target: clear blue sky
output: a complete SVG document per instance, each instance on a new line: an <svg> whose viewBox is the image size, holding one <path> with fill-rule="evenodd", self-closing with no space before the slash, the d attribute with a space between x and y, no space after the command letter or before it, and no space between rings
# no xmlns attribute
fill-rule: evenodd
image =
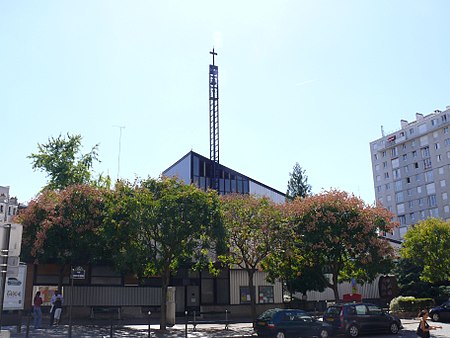
<svg viewBox="0 0 450 338"><path fill-rule="evenodd" d="M374 197L369 142L381 136L380 125L387 133L400 128L400 119L413 120L417 111L426 114L450 105L450 25L448 21L450 1L366 1L362 0L258 1L11 1L1 0L0 5L0 86L1 148L0 185L11 187L10 193L26 204L46 183L45 174L32 170L28 155L37 151L37 145L61 134L82 134L85 153L98 142L100 162L94 169L117 178L118 169L119 126L123 126L120 174L121 178L156 176L190 150L209 156L208 66L212 61L209 52L214 45L218 54L220 97L220 162L276 189L285 191L290 172L297 161L304 168L315 193L323 189L336 188L360 195L367 203L373 203Z"/></svg>

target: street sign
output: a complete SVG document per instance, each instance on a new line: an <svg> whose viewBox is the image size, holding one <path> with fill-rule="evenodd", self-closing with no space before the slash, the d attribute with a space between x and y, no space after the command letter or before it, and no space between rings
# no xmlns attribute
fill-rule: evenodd
<svg viewBox="0 0 450 338"><path fill-rule="evenodd" d="M9 250L8 255L11 256L20 256L22 239L23 226L20 224L13 224L15 223L11 224L10 238L9 245ZM6 224L0 224L0 243L3 243L6 229Z"/></svg>
<svg viewBox="0 0 450 338"><path fill-rule="evenodd" d="M85 279L85 271L82 266L78 266L72 269L72 279Z"/></svg>

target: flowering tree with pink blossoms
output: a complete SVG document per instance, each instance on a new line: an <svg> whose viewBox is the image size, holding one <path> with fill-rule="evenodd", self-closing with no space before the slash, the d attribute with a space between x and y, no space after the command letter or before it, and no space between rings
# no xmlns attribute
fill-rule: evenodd
<svg viewBox="0 0 450 338"><path fill-rule="evenodd" d="M338 286L340 282L349 281L353 278L360 283L372 281L379 273L385 273L390 270L394 252L390 244L378 234L382 232L390 232L396 225L392 220L392 214L386 209L379 205L374 206L365 204L360 198L342 191L332 190L301 199L297 199L285 205L288 222L296 234L292 240L300 244L304 255L302 264L309 264L308 268L318 267L330 277L326 279L326 286L333 290L335 299L339 300Z"/></svg>

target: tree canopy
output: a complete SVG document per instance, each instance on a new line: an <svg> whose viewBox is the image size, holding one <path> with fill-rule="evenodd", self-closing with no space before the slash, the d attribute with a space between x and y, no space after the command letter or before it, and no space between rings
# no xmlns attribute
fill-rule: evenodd
<svg viewBox="0 0 450 338"><path fill-rule="evenodd" d="M124 186L119 189L121 197L128 196L117 205L116 211L112 203L112 224L116 230L108 231L116 241L119 262L127 262L129 268L139 276L144 277L161 276L162 282L161 329L166 329L166 297L171 275L175 275L180 267L190 267L194 264L205 266L214 256L217 250L221 249L220 240L224 238L220 220L219 198L215 191L205 192L192 185L187 185L172 178L156 179L137 180L130 188ZM126 236L121 232L125 230Z"/></svg>
<svg viewBox="0 0 450 338"><path fill-rule="evenodd" d="M248 276L248 285L250 297L251 311L252 319L256 321L256 307L255 302L256 294L254 288L253 276L258 270L262 270L262 263L267 257L270 252L274 249L271 244L278 231L281 226L281 213L278 207L266 197L259 197L252 195L229 194L221 197L223 221L226 233L226 241L228 245L228 254L220 257L220 259L231 267L237 266L246 271Z"/></svg>
<svg viewBox="0 0 450 338"><path fill-rule="evenodd" d="M287 192L286 195L288 200L292 200L297 197L301 197L303 198L311 194L311 190L312 188L310 184L308 184L308 178L305 170L303 170L299 163L295 163L292 173L289 173L290 178L288 182Z"/></svg>
<svg viewBox="0 0 450 338"><path fill-rule="evenodd" d="M353 278L358 282L372 281L377 274L389 271L393 256L393 250L389 243L378 236L380 231L391 231L395 224L391 222L392 214L386 209L379 206L368 206L360 199L345 192L334 190L300 199L296 199L291 203L286 204L286 212L288 220L295 232L292 240L300 242L305 253L303 266L317 271L320 266L322 271L329 273L331 277L325 284L334 291L335 299L339 300L338 284L343 281L349 281ZM298 260L293 262L298 265ZM302 268L297 268L300 272Z"/></svg>
<svg viewBox="0 0 450 338"><path fill-rule="evenodd" d="M420 280L426 282L435 283L450 282L450 223L436 218L430 218L420 222L409 229L405 235L404 242L400 251L402 258L407 259L420 268Z"/></svg>
<svg viewBox="0 0 450 338"><path fill-rule="evenodd" d="M57 138L51 137L46 144L38 144L38 152L28 156L32 161L32 169L46 172L49 180L44 189L56 190L63 189L71 185L80 184L90 184L92 179L91 174L94 162L99 161L97 155L98 145L96 145L86 154L81 154L81 143L82 139L81 135L73 135L67 134L67 138L60 135Z"/></svg>

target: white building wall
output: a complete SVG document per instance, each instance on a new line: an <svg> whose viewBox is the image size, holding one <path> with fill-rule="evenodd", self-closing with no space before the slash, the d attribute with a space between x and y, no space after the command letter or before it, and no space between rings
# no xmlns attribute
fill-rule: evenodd
<svg viewBox="0 0 450 338"><path fill-rule="evenodd" d="M276 203L284 203L285 201L285 196L275 192L261 185L256 182L250 180L249 185L249 193L255 195L261 196L265 196L269 198Z"/></svg>
<svg viewBox="0 0 450 338"><path fill-rule="evenodd" d="M234 305L237 304L241 304L240 297L240 286L248 286L248 273L244 270L230 270L230 304ZM273 286L274 296L274 304L282 303L282 285L278 280L274 285L266 281L267 273L257 271L254 276L254 283L257 296L256 303L259 304L258 289L259 286Z"/></svg>
<svg viewBox="0 0 450 338"><path fill-rule="evenodd" d="M181 180L186 184L190 184L191 183L190 179L191 175L191 155L187 156L179 162L164 172L164 175L170 177L176 177Z"/></svg>
<svg viewBox="0 0 450 338"><path fill-rule="evenodd" d="M362 284L357 284L357 293L361 294L363 299L376 299L380 297L379 290L379 276L371 283ZM327 287L323 292L313 291L307 291L307 301L334 301L335 297L332 289ZM349 282L345 282L338 285L338 290L341 300L344 294L352 294L352 284ZM301 298L302 294L296 294L297 298Z"/></svg>

